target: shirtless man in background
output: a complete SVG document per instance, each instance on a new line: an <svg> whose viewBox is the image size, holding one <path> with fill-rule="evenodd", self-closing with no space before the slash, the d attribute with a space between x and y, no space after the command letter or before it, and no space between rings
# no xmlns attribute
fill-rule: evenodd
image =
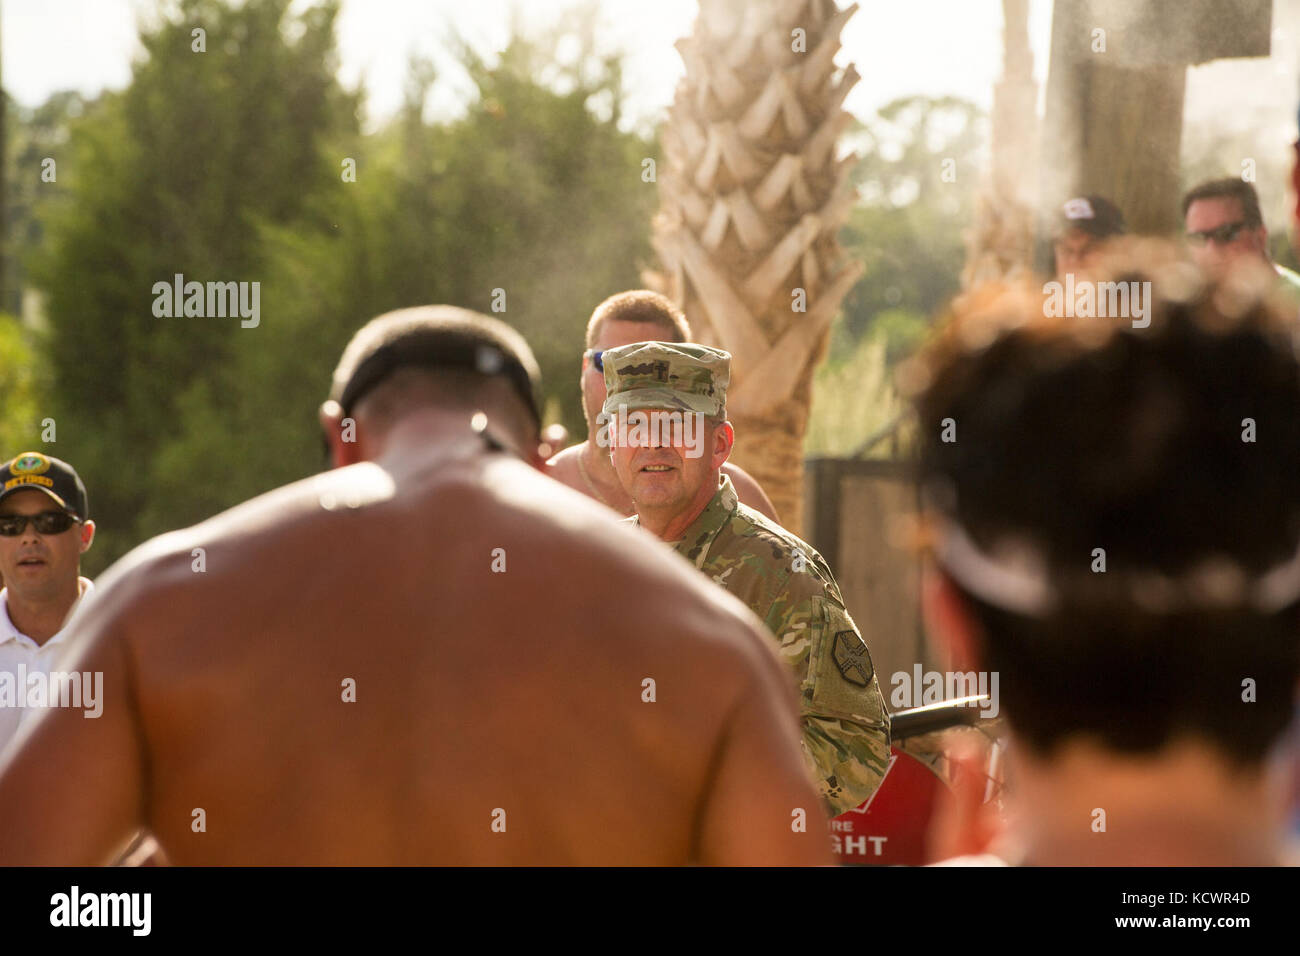
<svg viewBox="0 0 1300 956"><path fill-rule="evenodd" d="M175 864L814 864L830 862L826 823L802 768L795 694L758 621L739 602L602 508L537 473L536 365L523 339L503 324L456 308L428 307L383 315L359 331L344 353L322 416L338 469L277 489L192 528L153 539L111 568L71 632L64 668L103 672L103 716L53 708L22 732L0 773L0 865L109 862L141 825L150 829ZM591 582L600 582L602 601L591 601Z"/></svg>
<svg viewBox="0 0 1300 956"><path fill-rule="evenodd" d="M603 503L625 517L636 513L631 497L621 485L612 465L608 443L601 446L600 436L602 425L598 420L607 395L601 356L604 350L646 341L691 342L691 330L686 318L666 297L646 289L615 294L597 306L588 324L581 376L584 415L588 430L587 439L556 454L547 463L547 474L566 485ZM728 462L721 469L731 480L740 501L779 523L774 507L755 479L735 464Z"/></svg>

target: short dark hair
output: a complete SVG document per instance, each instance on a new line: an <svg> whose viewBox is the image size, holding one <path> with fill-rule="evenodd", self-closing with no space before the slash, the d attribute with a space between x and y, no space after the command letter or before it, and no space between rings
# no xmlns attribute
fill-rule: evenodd
<svg viewBox="0 0 1300 956"><path fill-rule="evenodd" d="M678 343L691 342L691 329L683 313L664 295L648 290L634 290L616 294L602 301L593 312L588 324L586 335L586 345L589 349L595 341L604 323L608 321L617 321L655 324L666 333L657 340Z"/></svg>
<svg viewBox="0 0 1300 956"><path fill-rule="evenodd" d="M1237 177L1226 177L1203 182L1187 192L1182 199L1182 213L1184 220L1192 203L1199 200L1223 198L1237 199L1241 206L1245 224L1249 229L1264 226L1257 193L1253 185Z"/></svg>
<svg viewBox="0 0 1300 956"><path fill-rule="evenodd" d="M487 379L502 379L508 382L540 428L540 415L537 394L540 389L540 373L531 349L521 335L505 323L466 309L443 305L414 307L390 312L370 320L351 338L333 375L330 398L337 402L346 416L370 392L400 369L416 367L432 372L467 373Z"/></svg>
<svg viewBox="0 0 1300 956"><path fill-rule="evenodd" d="M1286 312L1266 286L1209 287L1166 246L1157 260L1134 253L1105 279L1151 282L1150 325L1045 317L1040 293L985 288L958 302L950 321L908 370L919 420L918 474L945 522L964 533L965 568L940 543L939 566L967 603L979 627L984 666L998 674L1007 720L1031 749L1048 755L1069 737L1093 734L1116 752L1152 753L1184 734L1204 739L1233 762L1257 765L1291 720L1300 665L1300 587L1273 591L1271 602L1251 604L1267 572L1292 566L1300 533L1300 370ZM1031 554L1057 599L1044 611L1013 605L986 572L970 573L972 553L1007 568L1012 543ZM1257 702L1243 703L1243 680L1255 680ZM1103 548L1106 574L1093 573L1097 547Z"/></svg>

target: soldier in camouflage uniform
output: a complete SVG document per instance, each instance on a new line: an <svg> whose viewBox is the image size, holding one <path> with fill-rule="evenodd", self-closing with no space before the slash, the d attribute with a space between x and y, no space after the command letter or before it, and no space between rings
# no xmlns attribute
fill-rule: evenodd
<svg viewBox="0 0 1300 956"><path fill-rule="evenodd" d="M603 360L608 396L602 411L610 425L610 448L617 474L639 509L635 521L671 544L684 557L751 608L775 637L780 654L797 677L801 705L804 751L824 798L835 814L859 805L872 794L885 773L889 757L889 718L867 648L847 610L831 572L821 555L793 534L738 501L732 482L718 471L735 441L731 424L725 421L725 393L729 378L730 354L701 345L649 342L607 350ZM639 412L642 420L665 421L665 413L694 414L706 422L699 448L671 440L652 427L638 439L635 429L620 428Z"/></svg>

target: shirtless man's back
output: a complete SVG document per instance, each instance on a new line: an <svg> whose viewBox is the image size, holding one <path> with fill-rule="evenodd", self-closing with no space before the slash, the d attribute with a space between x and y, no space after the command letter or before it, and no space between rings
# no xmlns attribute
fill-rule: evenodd
<svg viewBox="0 0 1300 956"><path fill-rule="evenodd" d="M301 481L137 549L104 578L60 668L104 672L103 715L93 720L72 709L48 710L0 767L0 819L22 822L0 830L0 863L87 864L109 861L138 826L151 829L173 864L534 864L819 863L829 861L824 819L802 769L794 693L754 619L738 602L584 497L552 482L512 455L491 449L460 411L428 408L407 416L392 430L383 457ZM791 825L798 808L807 812L806 833ZM603 582L600 600L590 601L591 581Z"/></svg>

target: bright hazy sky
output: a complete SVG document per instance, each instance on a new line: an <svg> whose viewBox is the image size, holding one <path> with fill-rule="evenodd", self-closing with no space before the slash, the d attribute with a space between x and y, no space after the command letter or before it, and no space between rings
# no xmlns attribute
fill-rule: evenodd
<svg viewBox="0 0 1300 956"><path fill-rule="evenodd" d="M1001 4L996 0L910 0L906 3L860 0L860 8L846 26L841 62L852 59L863 78L849 100L849 110L862 115L903 93L960 94L988 107L1001 63ZM136 18L158 10L156 0L3 0L3 83L19 104L36 105L57 89L74 88L89 94L128 83L130 59L138 53ZM364 78L373 119L389 115L400 105L408 57L414 52L438 57L450 25L482 50L499 49L507 37L510 10L520 9L525 26L550 24L575 4L568 0L343 0L338 30L342 80L351 87ZM672 43L689 32L697 10L697 0L597 0L603 42L626 52L630 114L650 122L662 116L684 67ZM1050 0L1031 0L1031 35L1039 79L1045 73L1050 23ZM463 78L448 70L433 108L452 104L463 90Z"/></svg>
<svg viewBox="0 0 1300 956"><path fill-rule="evenodd" d="M848 100L848 109L861 117L901 94L958 94L989 107L1001 57L1001 3L997 0L859 0L859 9L846 26L840 62L854 61L863 78ZM338 28L342 79L349 87L365 80L371 123L392 114L401 103L408 56L419 52L446 66L445 41L452 27L483 51L499 49L506 39L511 10L521 10L524 27L549 24L574 7L574 0L343 0ZM87 94L127 84L131 58L138 54L136 16L155 16L161 0L2 0L3 85L20 104L36 105L57 89L75 88ZM1277 135L1294 138L1297 75L1300 71L1300 0L1275 0L1273 56L1269 59L1223 61L1190 70L1187 97L1188 120L1208 119L1216 125L1277 125ZM684 68L672 42L690 31L698 0L595 0L603 43L625 52L628 114L637 121L654 122L662 118ZM1051 0L1030 0L1030 37L1040 89L1045 75L1049 45ZM453 67L443 70L430 107L435 114L453 109L466 93L467 79ZM295 9L311 5L311 0L295 0Z"/></svg>

